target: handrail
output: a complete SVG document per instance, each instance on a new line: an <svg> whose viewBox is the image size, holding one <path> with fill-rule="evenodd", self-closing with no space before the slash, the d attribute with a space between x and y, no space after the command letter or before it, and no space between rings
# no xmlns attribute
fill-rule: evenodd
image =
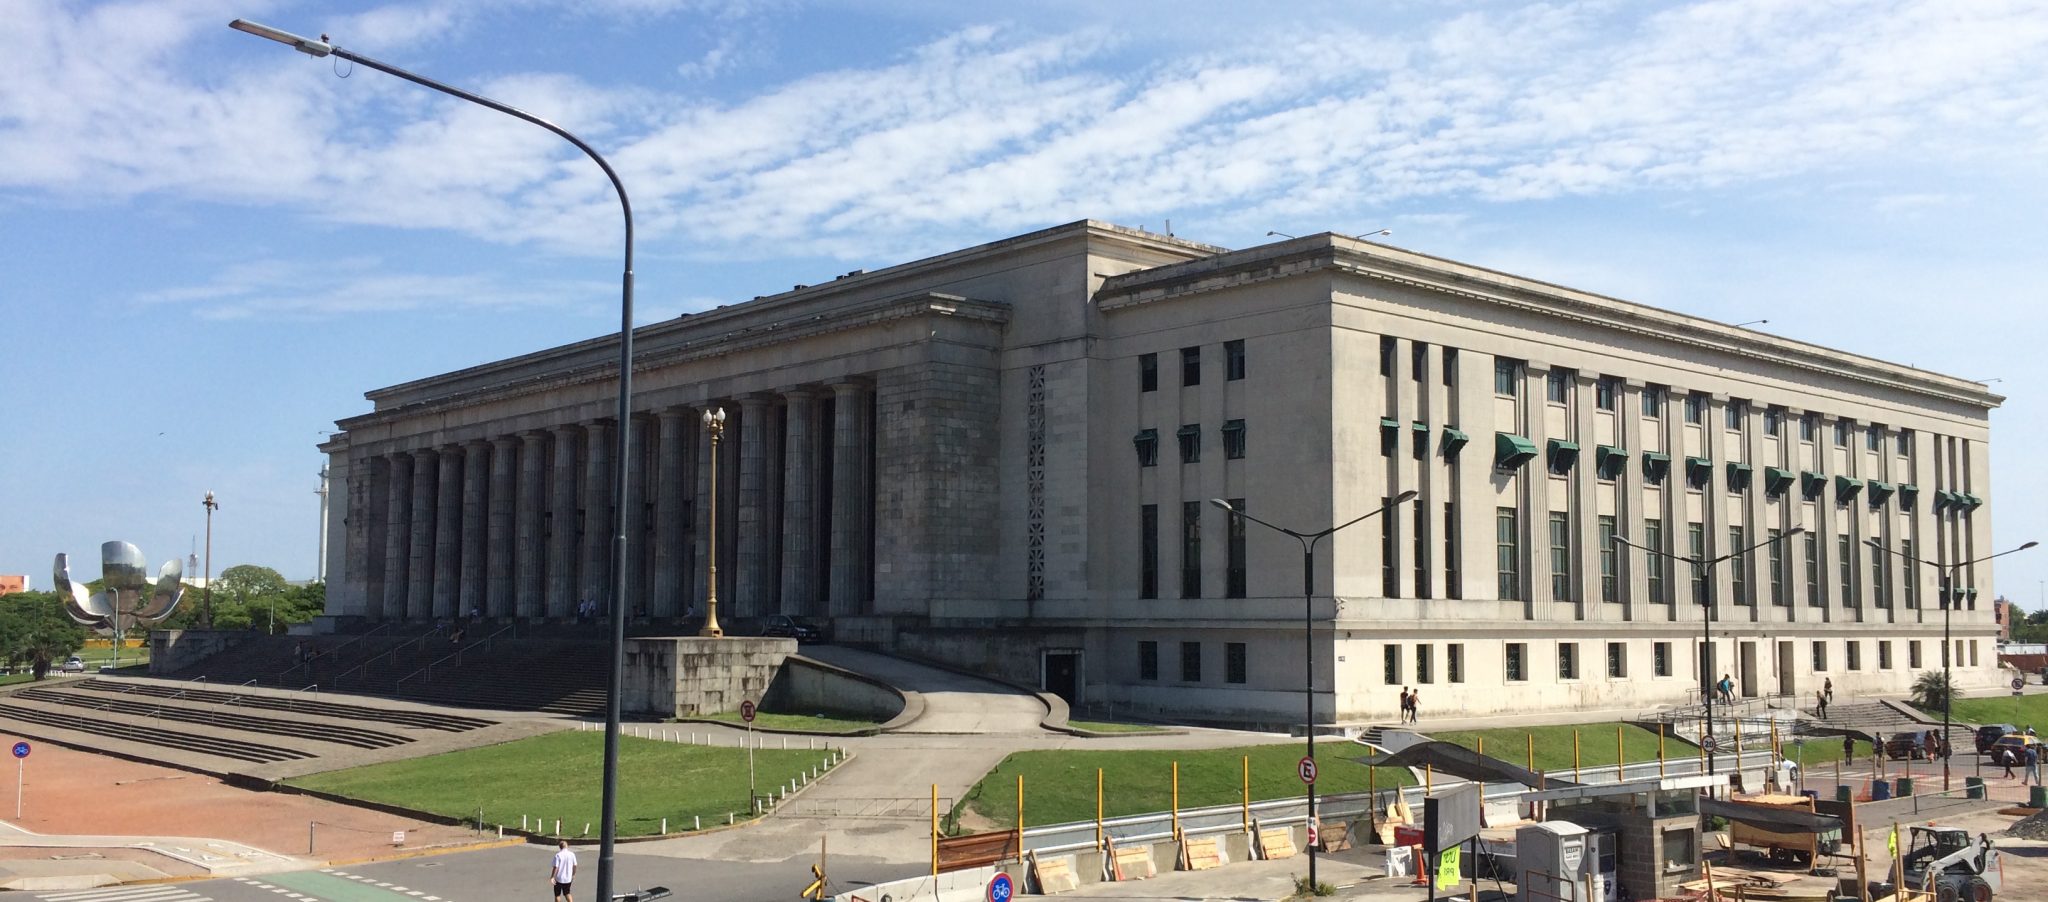
<svg viewBox="0 0 2048 902"><path fill-rule="evenodd" d="M218 713L231 705L237 700L238 696L230 692L227 699L214 709ZM239 684L232 688L237 689L246 688L257 683L258 678L252 678Z"/></svg>
<svg viewBox="0 0 2048 902"><path fill-rule="evenodd" d="M278 681L281 685L287 682L285 677L294 671L303 668L309 668L317 659L335 656L352 646L379 633L395 625L398 621L386 621L365 632L352 638L329 650L321 651L316 648L306 659L279 673Z"/></svg>
<svg viewBox="0 0 2048 902"><path fill-rule="evenodd" d="M318 683L308 685L292 692L288 699L294 698L301 693L311 692L317 696Z"/></svg>

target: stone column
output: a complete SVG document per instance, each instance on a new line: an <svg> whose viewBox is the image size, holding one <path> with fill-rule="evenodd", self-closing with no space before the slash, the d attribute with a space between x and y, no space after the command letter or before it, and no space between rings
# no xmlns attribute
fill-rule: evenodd
<svg viewBox="0 0 2048 902"><path fill-rule="evenodd" d="M653 481L654 515L652 552L654 571L653 589L649 604L650 615L658 620L677 617L683 609L687 575L682 570L686 557L684 546L685 525L682 521L685 495L683 483L692 456L688 450L691 411L686 408L667 408L656 414L656 463L652 470Z"/></svg>
<svg viewBox="0 0 2048 902"><path fill-rule="evenodd" d="M779 405L772 403L764 409L764 421L761 428L764 481L762 513L764 542L760 562L762 605L758 613L766 615L782 612L780 574L782 554L782 536L784 444L784 413Z"/></svg>
<svg viewBox="0 0 2048 902"><path fill-rule="evenodd" d="M834 617L867 612L870 556L868 479L873 451L867 414L867 386L857 383L837 383L832 386L835 396L833 497L829 610Z"/></svg>
<svg viewBox="0 0 2048 902"><path fill-rule="evenodd" d="M656 482L647 464L652 432L647 417L635 415L629 436L627 461L621 463L630 475L623 531L626 537L625 573L622 579L628 594L628 614L632 617L646 617L649 611L651 599L649 572L649 516Z"/></svg>
<svg viewBox="0 0 2048 902"><path fill-rule="evenodd" d="M784 613L806 615L823 614L815 566L816 509L814 502L817 486L815 467L817 451L813 429L816 420L817 396L809 390L799 389L787 393L787 420L783 475L783 508L781 572L781 609Z"/></svg>
<svg viewBox="0 0 2048 902"><path fill-rule="evenodd" d="M581 566L578 598L597 602L601 611L608 611L613 531L612 495L614 463L611 444L611 423L598 421L585 426L587 464L583 471L584 476L582 505Z"/></svg>
<svg viewBox="0 0 2048 902"><path fill-rule="evenodd" d="M764 428L768 422L766 398L758 395L741 398L738 497L738 568L734 601L734 614L742 616L758 616L766 613L766 583L768 571L766 511L766 469Z"/></svg>
<svg viewBox="0 0 2048 902"><path fill-rule="evenodd" d="M459 586L462 574L464 481L463 476L463 449L451 446L438 450L438 467L434 570L433 613L436 618L453 617L458 614Z"/></svg>
<svg viewBox="0 0 2048 902"><path fill-rule="evenodd" d="M386 515L383 510L384 493L376 491L381 460L357 453L350 458L346 480L347 511L344 530L345 558L342 577L351 592L358 593L360 613L369 619L378 619L381 611L382 593L381 543L373 544L378 538L376 531Z"/></svg>
<svg viewBox="0 0 2048 902"><path fill-rule="evenodd" d="M487 508L484 610L488 617L503 618L514 615L514 554L516 483L515 438L500 436L490 441L490 469Z"/></svg>
<svg viewBox="0 0 2048 902"><path fill-rule="evenodd" d="M410 536L413 471L410 456L403 451L386 455L387 485L385 544L382 555L383 591L379 613L381 619L406 620L409 593L408 582L410 571Z"/></svg>
<svg viewBox="0 0 2048 902"><path fill-rule="evenodd" d="M513 613L521 619L536 619L544 616L546 595L545 578L546 545L543 518L546 506L546 434L542 432L527 432L520 435L518 500L514 514L515 546L514 550Z"/></svg>
<svg viewBox="0 0 2048 902"><path fill-rule="evenodd" d="M430 620L433 615L436 537L436 484L438 451L422 450L411 454L412 490L407 607L407 618L416 621Z"/></svg>
<svg viewBox="0 0 2048 902"><path fill-rule="evenodd" d="M558 619L573 617L578 602L576 575L579 515L577 506L578 488L577 450L579 434L575 427L565 426L553 430L553 461L551 471L551 503L546 516L548 533L547 586L545 616Z"/></svg>
<svg viewBox="0 0 2048 902"><path fill-rule="evenodd" d="M491 476L489 458L490 446L482 441L472 441L463 446L460 545L460 572L457 596L457 616L463 616L483 610L487 576L490 572L486 558L487 499Z"/></svg>

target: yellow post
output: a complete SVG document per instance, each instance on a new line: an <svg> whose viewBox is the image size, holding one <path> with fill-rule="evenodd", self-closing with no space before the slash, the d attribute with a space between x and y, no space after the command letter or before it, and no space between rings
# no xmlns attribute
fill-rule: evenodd
<svg viewBox="0 0 2048 902"><path fill-rule="evenodd" d="M1575 728L1573 732L1574 740L1574 782L1582 782L1581 769L1581 754L1580 731Z"/></svg>
<svg viewBox="0 0 2048 902"><path fill-rule="evenodd" d="M931 808L932 812L931 831L931 876L936 877L939 872L939 849L940 827L938 808L938 789L937 784L933 783L931 789Z"/></svg>
<svg viewBox="0 0 2048 902"><path fill-rule="evenodd" d="M1624 776L1624 763L1626 759L1625 746L1622 726L1616 726L1616 781L1620 782Z"/></svg>
<svg viewBox="0 0 2048 902"><path fill-rule="evenodd" d="M1178 841L1180 830L1178 818L1178 760L1172 762L1171 805L1171 827L1174 838Z"/></svg>
<svg viewBox="0 0 2048 902"><path fill-rule="evenodd" d="M1738 773L1742 768L1742 756L1743 742L1741 717L1733 717L1734 753Z"/></svg>
<svg viewBox="0 0 2048 902"><path fill-rule="evenodd" d="M1016 781L1016 838L1018 859L1021 863L1023 859L1023 834L1025 822L1024 813L1024 780L1023 773L1018 773Z"/></svg>
<svg viewBox="0 0 2048 902"><path fill-rule="evenodd" d="M1242 757L1241 795L1242 803L1242 820L1244 830L1248 835L1251 831L1249 808L1249 755Z"/></svg>
<svg viewBox="0 0 2048 902"><path fill-rule="evenodd" d="M1525 734L1526 739L1527 769L1532 771L1535 770L1534 764L1533 743L1533 733Z"/></svg>
<svg viewBox="0 0 2048 902"><path fill-rule="evenodd" d="M1484 735L1476 737L1476 744L1475 751L1477 755L1484 756Z"/></svg>
<svg viewBox="0 0 2048 902"><path fill-rule="evenodd" d="M1666 725L1660 721L1658 725L1658 762L1660 779L1666 776L1665 770L1666 748L1665 742L1666 732Z"/></svg>
<svg viewBox="0 0 2048 902"><path fill-rule="evenodd" d="M1433 765L1425 764L1425 793L1426 795L1433 791Z"/></svg>
<svg viewBox="0 0 2048 902"><path fill-rule="evenodd" d="M1096 785L1096 846L1098 850L1102 848L1104 835L1103 822L1103 770L1098 767Z"/></svg>

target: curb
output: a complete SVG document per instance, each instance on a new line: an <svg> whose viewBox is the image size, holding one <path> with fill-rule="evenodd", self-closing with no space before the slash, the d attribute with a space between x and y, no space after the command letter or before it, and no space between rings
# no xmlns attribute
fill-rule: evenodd
<svg viewBox="0 0 2048 902"><path fill-rule="evenodd" d="M350 866L371 863L402 860L448 854L477 851L530 844L528 839L508 837L507 838L455 845L430 847L400 851L389 854L366 856L357 858L327 860L323 866L329 868Z"/></svg>

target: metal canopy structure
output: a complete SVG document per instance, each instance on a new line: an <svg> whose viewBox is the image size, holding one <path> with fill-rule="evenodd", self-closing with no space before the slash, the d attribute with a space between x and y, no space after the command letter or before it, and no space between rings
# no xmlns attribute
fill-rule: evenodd
<svg viewBox="0 0 2048 902"><path fill-rule="evenodd" d="M1538 773L1451 742L1429 741L1410 746L1394 753L1351 759L1369 767L1431 768L1437 773L1478 782L1515 783L1530 787L1571 787L1579 784Z"/></svg>

